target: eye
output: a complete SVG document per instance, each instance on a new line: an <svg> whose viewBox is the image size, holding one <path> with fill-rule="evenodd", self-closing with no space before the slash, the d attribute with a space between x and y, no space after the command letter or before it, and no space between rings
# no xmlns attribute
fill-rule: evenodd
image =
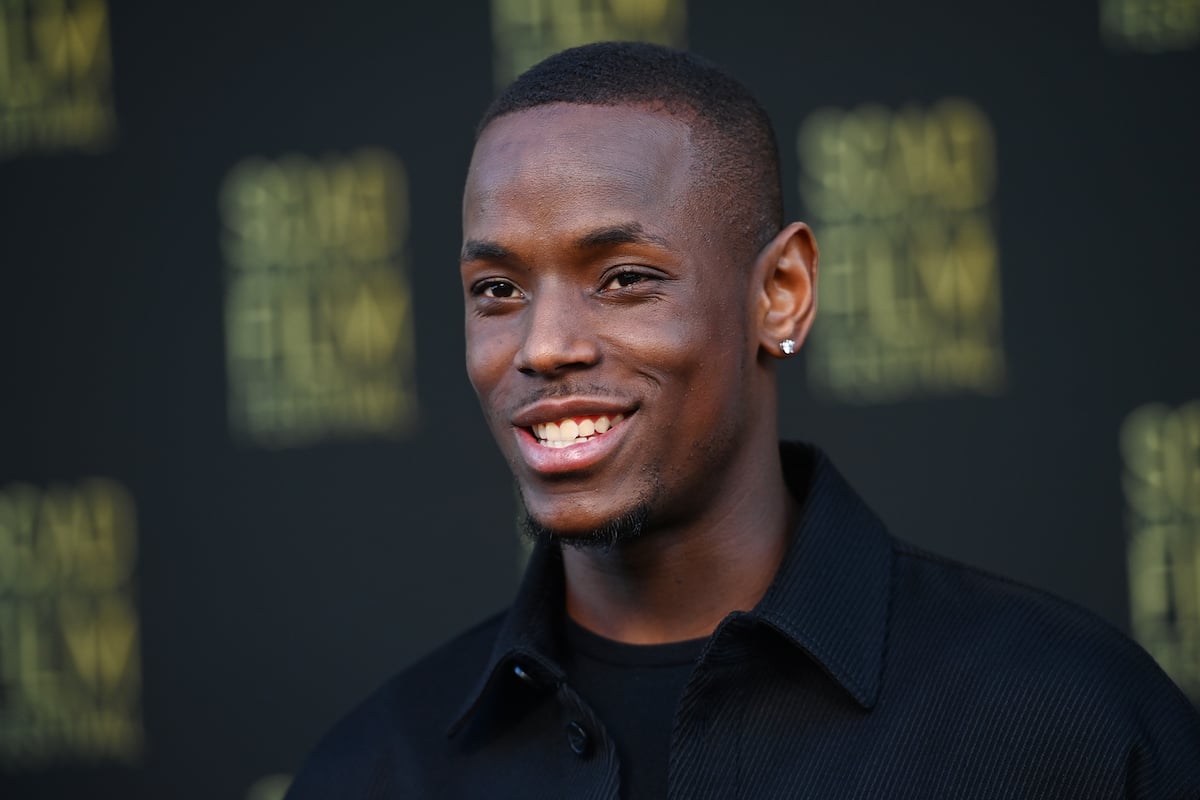
<svg viewBox="0 0 1200 800"><path fill-rule="evenodd" d="M497 299L505 299L523 296L520 290L512 283L504 280L488 280L478 284L473 288L472 293L478 296L482 296Z"/></svg>
<svg viewBox="0 0 1200 800"><path fill-rule="evenodd" d="M625 271L615 275L604 285L604 290L609 291L624 288L647 279L647 276L637 272Z"/></svg>

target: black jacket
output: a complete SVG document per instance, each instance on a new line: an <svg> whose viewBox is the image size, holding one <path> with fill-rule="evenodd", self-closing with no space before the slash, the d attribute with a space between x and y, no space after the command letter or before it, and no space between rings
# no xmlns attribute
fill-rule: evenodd
<svg viewBox="0 0 1200 800"><path fill-rule="evenodd" d="M804 502L802 516L773 584L754 611L729 614L712 635L677 707L669 768L671 798L1079 798L1200 798L1200 716L1143 650L1094 616L1048 595L914 549L893 539L820 452L804 446L783 446L789 485ZM553 544L537 547L512 609L479 625L393 678L325 737L298 775L288 798L618 798L620 764L603 725L566 681L558 660L563 601L562 562Z"/></svg>

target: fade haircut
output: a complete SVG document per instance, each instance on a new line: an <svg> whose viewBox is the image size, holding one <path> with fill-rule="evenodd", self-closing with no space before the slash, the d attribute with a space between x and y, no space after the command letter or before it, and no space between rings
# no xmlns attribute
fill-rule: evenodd
<svg viewBox="0 0 1200 800"><path fill-rule="evenodd" d="M634 105L678 116L690 127L692 144L699 157L693 186L710 189L712 222L722 224L741 245L751 247L750 259L782 229L782 196L778 149L769 117L747 88L714 64L693 54L653 44L629 42L602 42L568 49L545 59L518 77L488 108L477 128L476 139L493 120L505 115L555 103L607 106Z"/></svg>

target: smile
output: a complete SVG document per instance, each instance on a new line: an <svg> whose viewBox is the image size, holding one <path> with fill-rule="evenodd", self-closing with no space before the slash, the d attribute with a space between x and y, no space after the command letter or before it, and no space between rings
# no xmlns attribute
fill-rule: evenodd
<svg viewBox="0 0 1200 800"><path fill-rule="evenodd" d="M621 450L630 430L637 429L638 404L634 403L615 403L608 397L571 396L563 398L548 398L518 410L510 419L520 460L532 473L549 480L570 479L599 469L612 461Z"/></svg>
<svg viewBox="0 0 1200 800"><path fill-rule="evenodd" d="M539 446L551 448L564 448L590 441L603 435L625 420L624 414L618 413L610 417L606 415L598 415L574 417L567 417L551 422L533 424L530 429Z"/></svg>

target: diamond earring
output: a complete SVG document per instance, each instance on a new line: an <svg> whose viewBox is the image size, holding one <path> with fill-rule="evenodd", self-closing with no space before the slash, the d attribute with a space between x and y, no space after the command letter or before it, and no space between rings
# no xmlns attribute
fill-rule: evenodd
<svg viewBox="0 0 1200 800"><path fill-rule="evenodd" d="M779 344L781 350L785 356L792 356L795 352L796 344L793 339L788 338L781 341Z"/></svg>

